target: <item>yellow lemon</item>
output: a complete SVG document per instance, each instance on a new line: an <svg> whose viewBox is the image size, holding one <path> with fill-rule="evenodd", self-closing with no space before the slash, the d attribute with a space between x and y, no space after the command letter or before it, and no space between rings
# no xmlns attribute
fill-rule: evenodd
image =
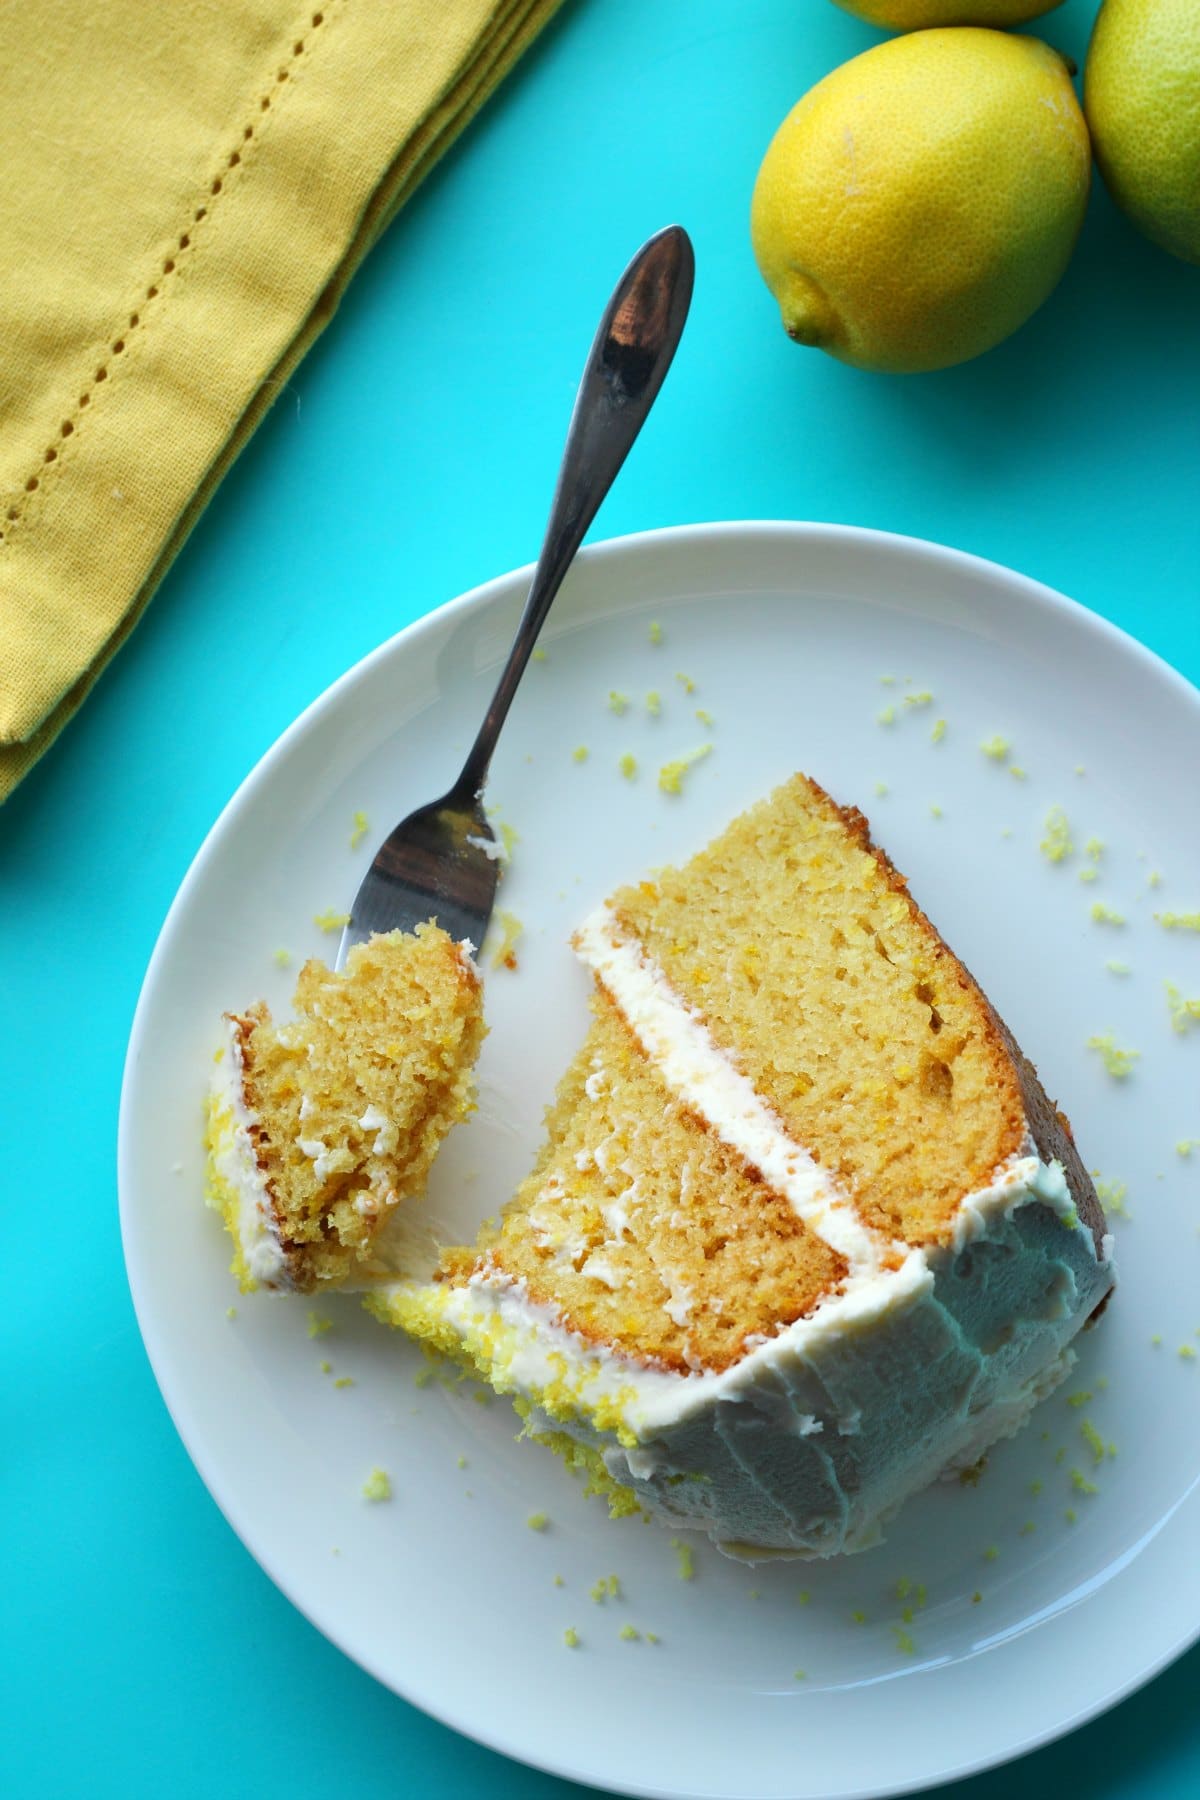
<svg viewBox="0 0 1200 1800"><path fill-rule="evenodd" d="M834 0L842 9L881 27L904 31L944 26L974 25L1000 28L1024 23L1057 7L1063 0Z"/></svg>
<svg viewBox="0 0 1200 1800"><path fill-rule="evenodd" d="M1105 0L1095 25L1085 72L1085 105L1100 170L1115 201L1150 239L1187 262L1200 263L1200 0Z"/></svg>
<svg viewBox="0 0 1200 1800"><path fill-rule="evenodd" d="M786 118L765 155L754 190L750 231L757 263L781 310L788 335L860 367L896 372L930 370L963 361L992 347L1022 324L1050 294L1067 265L1085 210L1091 172L1088 132L1063 59L1038 40L982 29L928 30L886 41L843 65L810 90Z"/></svg>

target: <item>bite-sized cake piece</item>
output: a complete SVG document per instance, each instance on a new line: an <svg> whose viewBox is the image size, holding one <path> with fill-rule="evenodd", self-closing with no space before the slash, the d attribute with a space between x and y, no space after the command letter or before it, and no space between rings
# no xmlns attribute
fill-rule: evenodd
<svg viewBox="0 0 1200 1800"><path fill-rule="evenodd" d="M299 973L291 1021L275 1026L265 1002L225 1016L226 1042L217 1053L208 1117L208 1199L221 1213L236 1246L233 1269L244 1291L259 1286L310 1293L323 1284L365 1286L385 1272L375 1256L380 1234L397 1204L422 1192L433 1158L449 1129L473 1109L472 1070L484 1036L480 980L468 950L432 924L379 936L351 949L342 975L313 959Z"/></svg>
<svg viewBox="0 0 1200 1800"><path fill-rule="evenodd" d="M575 947L596 976L592 1026L548 1116L547 1144L506 1213L471 1246L445 1250L434 1280L399 1280L370 1296L374 1312L470 1365L519 1404L531 1433L589 1466L617 1504L704 1531L731 1553L823 1556L869 1547L896 1506L945 1471L973 1465L994 1441L1012 1433L1072 1366L1071 1339L1102 1305L1114 1281L1102 1213L1065 1121L975 982L920 911L859 815L798 775L683 867L619 892L580 927Z"/></svg>

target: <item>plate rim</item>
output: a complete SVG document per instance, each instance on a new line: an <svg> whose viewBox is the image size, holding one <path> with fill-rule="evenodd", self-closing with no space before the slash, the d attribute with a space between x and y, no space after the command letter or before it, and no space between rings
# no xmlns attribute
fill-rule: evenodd
<svg viewBox="0 0 1200 1800"><path fill-rule="evenodd" d="M640 1800L683 1800L683 1790L621 1781L615 1786L585 1770L506 1741L501 1732L475 1725L448 1702L399 1685L370 1648L350 1644L339 1624L299 1598L254 1524L244 1519L190 1428L187 1402L162 1368L166 1347L148 1300L146 1280L139 1264L131 1194L135 1184L129 1126L149 1008L176 922L225 828L305 733L378 663L403 654L406 643L455 619L511 599L529 584L535 565L531 562L489 578L421 614L341 672L299 712L245 774L218 813L192 857L159 927L139 990L123 1065L117 1124L118 1208L124 1266L139 1332L160 1395L189 1458L213 1502L249 1554L290 1604L346 1657L392 1693L468 1739L524 1765L597 1791L631 1795ZM686 548L721 537L818 542L847 553L863 546L947 568L968 582L982 580L1018 588L1032 605L1060 614L1143 664L1148 673L1167 681L1193 709L1200 709L1200 688L1158 653L1117 624L1056 589L1002 563L930 539L849 524L781 519L730 519L652 528L586 543L575 560L590 565L664 546ZM1124 1679L1057 1722L1034 1731L1001 1750L991 1749L934 1772L883 1786L873 1784L844 1793L843 1800L878 1800L922 1792L1003 1766L1067 1736L1143 1688L1200 1640L1200 1611L1193 1625ZM749 1789L728 1792L727 1800L743 1800Z"/></svg>

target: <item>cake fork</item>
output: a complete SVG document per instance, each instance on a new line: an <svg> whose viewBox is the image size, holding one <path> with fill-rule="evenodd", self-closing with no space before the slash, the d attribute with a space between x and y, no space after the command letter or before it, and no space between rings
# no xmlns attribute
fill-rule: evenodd
<svg viewBox="0 0 1200 1800"><path fill-rule="evenodd" d="M499 871L499 849L482 804L483 791L496 742L545 618L585 534L644 423L669 368L687 316L695 273L691 242L682 227L670 226L648 239L622 274L600 323L582 377L570 422L547 528L515 639L483 722L456 782L443 796L409 814L385 839L360 885L334 966L341 969L352 946L381 931L408 930L433 918L454 938L481 947L492 913Z"/></svg>

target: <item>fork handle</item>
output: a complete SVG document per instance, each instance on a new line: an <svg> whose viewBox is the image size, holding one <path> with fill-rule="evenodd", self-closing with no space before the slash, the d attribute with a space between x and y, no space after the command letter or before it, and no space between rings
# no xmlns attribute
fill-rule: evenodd
<svg viewBox="0 0 1200 1800"><path fill-rule="evenodd" d="M620 278L601 321L584 370L571 417L547 529L515 640L488 710L452 794L468 804L482 792L495 745L544 620L586 532L643 425L671 364L689 310L694 278L694 256L689 236L674 224L655 234L642 246Z"/></svg>

